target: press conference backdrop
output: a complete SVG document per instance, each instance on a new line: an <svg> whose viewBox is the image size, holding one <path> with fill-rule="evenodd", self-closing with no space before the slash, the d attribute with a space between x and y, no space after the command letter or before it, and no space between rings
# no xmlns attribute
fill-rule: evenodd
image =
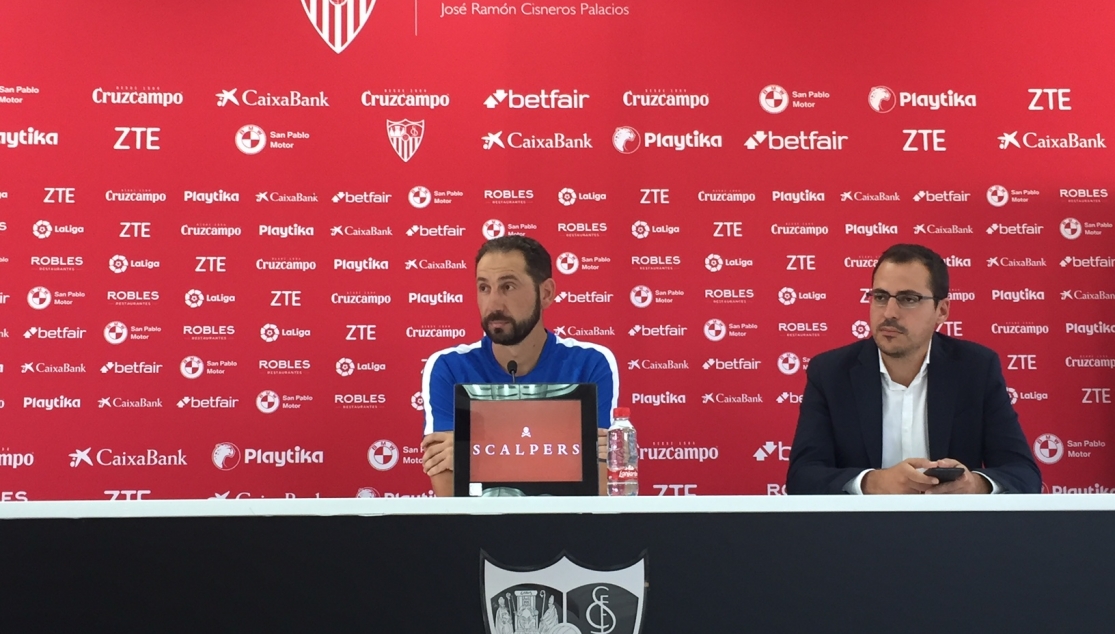
<svg viewBox="0 0 1115 634"><path fill-rule="evenodd" d="M1115 361L1111 120L1115 97L1109 71L1115 6L1108 2L851 3L710 1L461 3L318 0L158 3L124 0L112 3L14 3L0 22L0 466L2 500L428 495L418 447L423 427L421 369L434 350L480 338L471 259L485 238L519 233L538 238L554 255L558 295L545 320L555 333L609 346L619 364L621 396L640 432L643 494L779 494L810 357L870 335L864 296L877 255L894 242L923 242L946 257L952 273L952 314L940 332L998 350L1012 401L1041 462L1047 492L1105 492L1115 487L1112 428Z"/></svg>

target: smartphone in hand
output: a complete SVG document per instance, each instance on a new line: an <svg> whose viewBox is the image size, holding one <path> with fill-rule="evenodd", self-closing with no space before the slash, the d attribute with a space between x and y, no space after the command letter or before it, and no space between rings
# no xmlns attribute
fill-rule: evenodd
<svg viewBox="0 0 1115 634"><path fill-rule="evenodd" d="M958 467L937 467L924 470L925 475L936 478L942 483L955 481L963 475L965 469Z"/></svg>

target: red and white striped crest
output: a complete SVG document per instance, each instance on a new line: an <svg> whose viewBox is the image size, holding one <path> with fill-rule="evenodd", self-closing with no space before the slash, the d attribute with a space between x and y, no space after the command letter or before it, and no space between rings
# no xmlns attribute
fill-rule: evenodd
<svg viewBox="0 0 1115 634"><path fill-rule="evenodd" d="M324 40L338 55L353 41L365 24L372 13L376 0L302 0L303 7L310 21Z"/></svg>
<svg viewBox="0 0 1115 634"><path fill-rule="evenodd" d="M420 145L424 135L424 121L413 121L405 119L400 121L387 120L387 132L390 143L401 159L405 162L409 161Z"/></svg>

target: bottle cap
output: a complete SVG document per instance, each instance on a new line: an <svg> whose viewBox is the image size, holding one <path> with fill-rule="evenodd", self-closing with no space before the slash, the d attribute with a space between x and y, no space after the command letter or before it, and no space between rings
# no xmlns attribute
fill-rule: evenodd
<svg viewBox="0 0 1115 634"><path fill-rule="evenodd" d="M630 408L626 407L618 407L613 410L613 418L630 418Z"/></svg>

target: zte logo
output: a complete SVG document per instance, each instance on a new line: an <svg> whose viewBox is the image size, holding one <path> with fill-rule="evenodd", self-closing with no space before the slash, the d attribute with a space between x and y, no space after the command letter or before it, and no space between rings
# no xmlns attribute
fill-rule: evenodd
<svg viewBox="0 0 1115 634"><path fill-rule="evenodd" d="M1009 360L1008 366L1008 370L1037 370L1037 364L1036 355L1007 355Z"/></svg>
<svg viewBox="0 0 1115 634"><path fill-rule="evenodd" d="M44 190L45 194L43 202L49 204L75 204L76 188L56 188L46 187Z"/></svg>
<svg viewBox="0 0 1115 634"><path fill-rule="evenodd" d="M350 324L345 327L349 329L345 338L348 341L376 341L376 324Z"/></svg>
<svg viewBox="0 0 1115 634"><path fill-rule="evenodd" d="M122 238L150 238L150 222L120 222L122 229L119 235Z"/></svg>
<svg viewBox="0 0 1115 634"><path fill-rule="evenodd" d="M942 152L946 151L944 138L945 130L941 129L904 129L903 133L909 135L902 151L910 152L923 151L929 151ZM920 135L920 144L917 142Z"/></svg>
<svg viewBox="0 0 1115 634"><path fill-rule="evenodd" d="M152 491L148 490L105 490L104 493L111 500L143 500L145 495L149 495Z"/></svg>
<svg viewBox="0 0 1115 634"><path fill-rule="evenodd" d="M1111 388L1082 388L1083 395L1081 403L1085 404L1112 404Z"/></svg>
<svg viewBox="0 0 1115 634"><path fill-rule="evenodd" d="M293 290L272 290L271 293L273 297L271 301L270 305L274 307L301 307L301 291Z"/></svg>
<svg viewBox="0 0 1115 634"><path fill-rule="evenodd" d="M1027 110L1035 111L1052 110L1062 110L1067 111L1073 108L1067 103L1071 100L1068 95L1071 89L1063 88L1032 88L1027 91L1034 95Z"/></svg>
<svg viewBox="0 0 1115 634"><path fill-rule="evenodd" d="M816 271L815 255L787 255L788 261L786 270L791 271Z"/></svg>
<svg viewBox="0 0 1115 634"><path fill-rule="evenodd" d="M732 237L734 238L743 237L743 233L742 222L736 221L731 222L714 222L714 232L713 237Z"/></svg>
<svg viewBox="0 0 1115 634"><path fill-rule="evenodd" d="M197 264L195 271L201 273L214 272L221 273L226 272L226 256L196 256Z"/></svg>
<svg viewBox="0 0 1115 634"><path fill-rule="evenodd" d="M945 321L937 328L937 332L941 332L947 336L957 338L962 338L962 321ZM868 296L865 293L865 303Z"/></svg>
<svg viewBox="0 0 1115 634"><path fill-rule="evenodd" d="M697 484L657 484L652 486L658 492L658 496L697 496L695 492L697 488Z"/></svg>
<svg viewBox="0 0 1115 634"><path fill-rule="evenodd" d="M642 195L641 204L669 204L669 189L641 189Z"/></svg>
<svg viewBox="0 0 1115 634"><path fill-rule="evenodd" d="M152 127L116 127L115 130L121 134L114 146L114 150L130 150L134 149L143 150L152 150L156 151L161 149L157 144L160 138L155 134L160 132L160 128ZM134 133L135 136L134 141L134 146L127 144L131 141L129 137Z"/></svg>

